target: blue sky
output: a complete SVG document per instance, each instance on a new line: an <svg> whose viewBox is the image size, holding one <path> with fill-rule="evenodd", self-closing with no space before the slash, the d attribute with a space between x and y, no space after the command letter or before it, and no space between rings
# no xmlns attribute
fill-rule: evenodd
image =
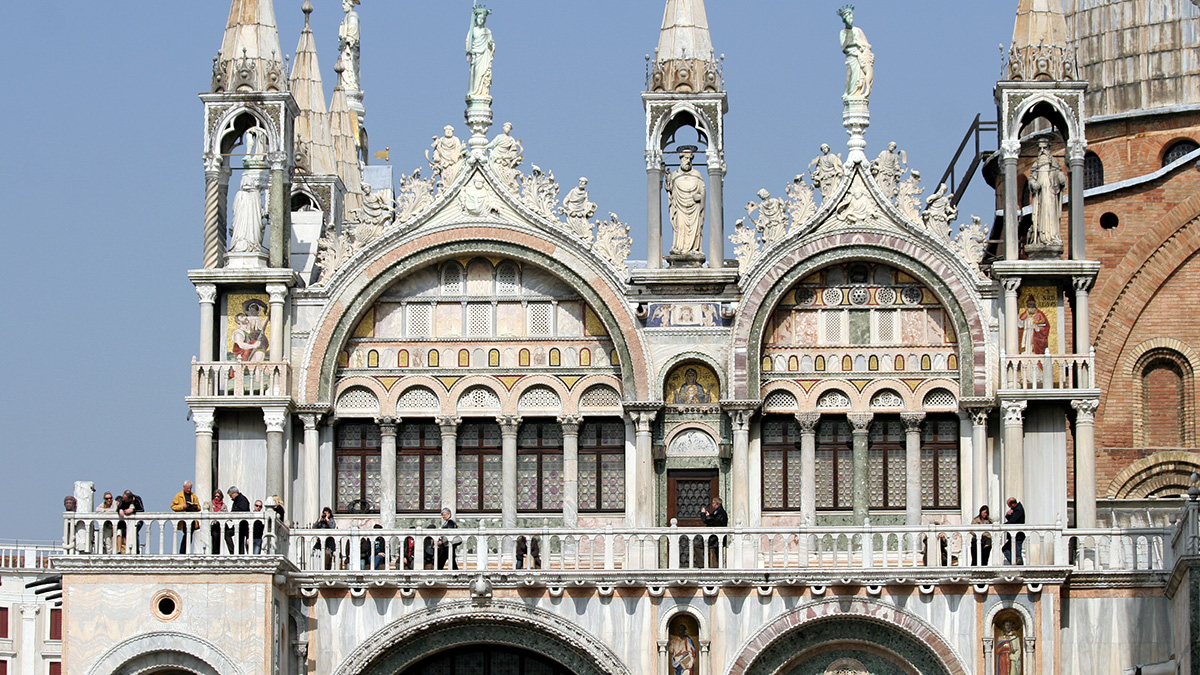
<svg viewBox="0 0 1200 675"><path fill-rule="evenodd" d="M207 89L228 12L228 0L131 0L117 3L9 3L0 27L1 83L7 103L0 114L0 188L7 259L0 269L0 349L4 386L0 417L0 489L13 512L0 530L0 539L59 538L61 500L76 479L94 480L99 491L134 489L152 510L164 510L194 465L194 430L187 417L188 364L197 347L198 305L185 271L200 266L203 186L199 92ZM510 120L525 147L526 167L534 162L568 186L586 174L593 201L632 224L635 258L644 257L645 184L643 111L644 55L653 52L662 15L663 0L492 0L490 24L497 42L493 91L496 126ZM714 49L724 55L730 110L726 118L726 220L730 228L760 186L777 193L815 157L822 141L845 153L840 114L844 66L838 43L840 0L707 0ZM977 112L994 119L992 88L1001 68L999 44L1010 41L1016 0L859 0L855 20L872 42L877 59L868 155L895 139L932 190ZM470 18L470 0L362 0L362 76L372 150L389 146L397 173L426 165L423 152L444 124L455 124L462 138L467 68L462 46ZM328 96L333 90L340 1L316 0L313 20ZM275 0L283 49L293 53L303 22L299 0ZM979 179L962 205L963 217L990 209L991 195Z"/></svg>

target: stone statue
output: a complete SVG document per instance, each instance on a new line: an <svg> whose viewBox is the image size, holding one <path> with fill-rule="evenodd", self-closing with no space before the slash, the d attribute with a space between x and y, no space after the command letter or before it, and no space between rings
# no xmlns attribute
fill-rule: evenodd
<svg viewBox="0 0 1200 675"><path fill-rule="evenodd" d="M920 185L920 171L913 170L908 178L897 187L896 203L898 208L905 217L914 222L920 222L920 215L921 193L925 190Z"/></svg>
<svg viewBox="0 0 1200 675"><path fill-rule="evenodd" d="M1020 634L1016 631L1015 622L1010 619L1004 621L1001 633L996 637L994 650L996 661L996 675L1023 675L1022 660L1022 642Z"/></svg>
<svg viewBox="0 0 1200 675"><path fill-rule="evenodd" d="M827 198L837 187L846 173L839 155L832 154L828 144L821 144L820 149L822 154L809 163L810 174L813 178L813 182L820 192L823 199Z"/></svg>
<svg viewBox="0 0 1200 675"><path fill-rule="evenodd" d="M761 233L764 244L768 245L780 239L786 234L788 219L785 202L781 199L772 197L766 189L760 189L757 194L760 200L758 204L750 201L745 207L749 218ZM759 218L755 219L753 215L755 210L759 210Z"/></svg>
<svg viewBox="0 0 1200 675"><path fill-rule="evenodd" d="M1032 218L1032 225L1029 230L1027 244L1041 246L1061 246L1060 230L1062 194L1066 185L1066 177L1060 166L1051 154L1049 141L1044 138L1038 141L1038 154L1030 170L1028 181Z"/></svg>
<svg viewBox="0 0 1200 675"><path fill-rule="evenodd" d="M513 126L511 122L506 122L502 127L503 132L491 141L487 147L489 151L489 163L505 187L515 195L518 191L518 179L521 173L517 168L523 161L523 147L520 141L510 136Z"/></svg>
<svg viewBox="0 0 1200 675"><path fill-rule="evenodd" d="M561 212L565 215L568 226L575 234L583 239L590 241L592 237L592 225L589 220L595 213L598 205L589 201L589 195L586 187L589 180L585 177L580 177L578 185L570 190L564 198Z"/></svg>
<svg viewBox="0 0 1200 675"><path fill-rule="evenodd" d="M871 165L871 171L876 183L887 198L892 198L898 194L897 186L907 163L906 154L902 151L897 151L897 143L893 141L888 144L887 148L878 155Z"/></svg>
<svg viewBox="0 0 1200 675"><path fill-rule="evenodd" d="M262 237L264 225L264 216L262 192L267 162L265 157L266 145L258 129L249 129L245 135L245 146L247 153L243 161L243 170L238 190L233 201L229 252L260 254L262 250Z"/></svg>
<svg viewBox="0 0 1200 675"><path fill-rule="evenodd" d="M488 189L482 176L476 174L473 180L464 188L459 197L460 207L465 214L475 216L486 216L496 211L492 193Z"/></svg>
<svg viewBox="0 0 1200 675"><path fill-rule="evenodd" d="M345 89L349 91L357 91L360 87L360 48L361 38L358 15L354 8L361 0L343 0L342 4L345 17L339 29L339 40L340 56L344 70L342 80Z"/></svg>
<svg viewBox="0 0 1200 675"><path fill-rule="evenodd" d="M842 49L846 56L847 73L844 100L857 99L866 104L872 89L874 73L874 57L871 46L862 30L854 26L854 6L846 5L837 11L845 26L840 35Z"/></svg>
<svg viewBox="0 0 1200 675"><path fill-rule="evenodd" d="M396 203L382 191L372 191L370 184L362 183L364 193L362 207L355 209L352 215L358 222L355 232L355 237L359 244L364 245L378 238L394 220L396 213Z"/></svg>
<svg viewBox="0 0 1200 675"><path fill-rule="evenodd" d="M468 97L490 98L490 90L492 79L492 65L495 47L491 31L486 26L486 20L491 11L482 6L475 5L473 9L473 21L466 40L466 52L470 65Z"/></svg>
<svg viewBox="0 0 1200 675"><path fill-rule="evenodd" d="M665 177L665 188L668 194L669 216L674 233L671 254L700 254L705 210L706 187L699 171L692 166L695 148L683 145L680 149L680 168L676 171L667 173Z"/></svg>
<svg viewBox="0 0 1200 675"><path fill-rule="evenodd" d="M433 152L432 156L426 150L426 156L435 175L440 177L440 184L445 185L451 184L457 179L465 157L465 144L454 135L454 128L448 124L444 129L444 135L440 137L433 137Z"/></svg>
<svg viewBox="0 0 1200 675"><path fill-rule="evenodd" d="M863 179L859 177L854 180L841 203L837 206L834 217L844 225L867 225L878 219L880 214L877 205L871 196Z"/></svg>
<svg viewBox="0 0 1200 675"><path fill-rule="evenodd" d="M936 191L926 199L926 209L922 214L922 219L926 228L944 242L949 240L950 223L954 221L959 211L951 202L952 195L948 194L948 188L943 182Z"/></svg>
<svg viewBox="0 0 1200 675"><path fill-rule="evenodd" d="M957 238L952 241L952 248L967 262L980 278L986 278L980 267L988 241L989 232L978 216L971 216L971 222L960 226Z"/></svg>

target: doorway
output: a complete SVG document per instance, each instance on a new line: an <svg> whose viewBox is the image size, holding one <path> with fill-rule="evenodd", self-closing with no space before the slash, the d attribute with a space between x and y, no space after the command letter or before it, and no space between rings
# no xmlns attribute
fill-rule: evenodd
<svg viewBox="0 0 1200 675"><path fill-rule="evenodd" d="M700 510L710 504L712 497L719 494L719 475L717 469L709 470L678 470L668 471L667 525L676 518L680 527L703 527L704 523L701 517Z"/></svg>

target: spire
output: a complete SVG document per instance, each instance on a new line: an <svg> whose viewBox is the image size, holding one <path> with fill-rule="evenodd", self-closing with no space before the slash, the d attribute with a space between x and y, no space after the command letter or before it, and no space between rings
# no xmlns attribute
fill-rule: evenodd
<svg viewBox="0 0 1200 675"><path fill-rule="evenodd" d="M334 90L329 115L333 155L337 175L342 178L347 193L345 199L344 210L346 214L361 206L361 169L359 164L357 144L355 139L359 124L358 116L350 107L347 93L344 87L344 69L340 61L334 66L340 79Z"/></svg>
<svg viewBox="0 0 1200 675"><path fill-rule="evenodd" d="M667 0L658 44L648 86L651 91L719 91L722 85L721 74L713 48L703 0Z"/></svg>
<svg viewBox="0 0 1200 675"><path fill-rule="evenodd" d="M1007 78L1013 80L1068 81L1077 79L1075 52L1069 44L1066 19L1061 0L1019 0L1009 58Z"/></svg>
<svg viewBox="0 0 1200 675"><path fill-rule="evenodd" d="M237 91L281 91L286 85L283 58L273 7L273 0L233 0L221 49L214 62L213 92Z"/></svg>
<svg viewBox="0 0 1200 675"><path fill-rule="evenodd" d="M329 116L327 112L315 41L310 25L310 16L313 10L311 0L305 0L303 7L305 22L300 38L290 79L290 88L301 112L295 121L296 146L298 158L297 166L311 174L322 175L334 174L336 169Z"/></svg>

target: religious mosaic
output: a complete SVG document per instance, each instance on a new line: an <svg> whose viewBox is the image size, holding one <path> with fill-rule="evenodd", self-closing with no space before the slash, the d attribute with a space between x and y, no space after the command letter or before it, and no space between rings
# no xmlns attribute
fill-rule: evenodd
<svg viewBox="0 0 1200 675"><path fill-rule="evenodd" d="M227 360L245 362L267 361L269 352L269 295L260 293L234 293L226 296L226 312L227 318L225 335L226 353Z"/></svg>
<svg viewBox="0 0 1200 675"><path fill-rule="evenodd" d="M715 404L720 401L720 386L718 378L711 368L701 363L687 363L672 370L664 385L664 395L666 403L677 405L702 405Z"/></svg>

